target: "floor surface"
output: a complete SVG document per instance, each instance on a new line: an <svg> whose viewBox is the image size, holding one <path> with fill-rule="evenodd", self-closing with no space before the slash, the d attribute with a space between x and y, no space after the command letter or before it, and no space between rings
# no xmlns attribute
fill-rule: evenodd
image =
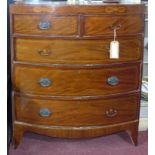
<svg viewBox="0 0 155 155"><path fill-rule="evenodd" d="M35 134L25 134L19 146L15 151L12 146L13 145L10 146L9 155L147 155L148 143L148 138L146 130L145 132L139 132L139 142L138 146L135 147L131 142L129 136L124 132L102 137L90 139L82 139L78 140L72 139L62 139L43 136L42 136Z"/></svg>

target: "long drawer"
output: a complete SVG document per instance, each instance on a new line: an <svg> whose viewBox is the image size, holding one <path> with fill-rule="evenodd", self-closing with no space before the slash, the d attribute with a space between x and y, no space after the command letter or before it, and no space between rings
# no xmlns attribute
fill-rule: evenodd
<svg viewBox="0 0 155 155"><path fill-rule="evenodd" d="M56 101L58 100L42 99L31 98L20 96L15 96L15 102L16 120L20 121L25 122L43 125L54 125L71 126L75 126L104 125L113 124L121 122L133 120L138 118L137 109L138 111L139 103L139 97L141 97L137 94L133 94L135 95L120 96L109 98L93 100L81 100L83 101L78 100L72 101L74 100L62 100Z"/></svg>
<svg viewBox="0 0 155 155"><path fill-rule="evenodd" d="M128 38L120 38L118 39L120 43L120 55L119 59L110 59L109 56L109 49L110 43L113 39L95 40L74 40L52 39L40 39L20 38L16 38L15 41L15 60L19 61L34 62L40 63L65 64L97 64L110 63L127 62L139 60L142 58L142 46L143 48L142 38L135 37L132 37Z"/></svg>
<svg viewBox="0 0 155 155"><path fill-rule="evenodd" d="M77 35L78 33L78 20L77 16L56 16L45 14L41 14L43 15L15 15L14 18L14 23L13 32L17 34L24 34L47 35L68 35Z"/></svg>
<svg viewBox="0 0 155 155"><path fill-rule="evenodd" d="M50 95L75 96L99 95L103 95L119 93L131 91L139 89L140 71L140 67L137 63L135 64L115 66L110 67L110 66L99 68L64 68L44 67L40 66L20 65L15 65L14 70L14 82L15 80L14 86L16 91L24 93L35 94Z"/></svg>
<svg viewBox="0 0 155 155"><path fill-rule="evenodd" d="M139 15L131 15L115 16L110 16L94 15L96 16L91 15L89 16L84 16L84 35L89 36L96 35L94 36L103 35L113 35L113 29L116 28L117 28L117 33L118 35L122 35L138 33L142 33L143 31L144 24L143 17Z"/></svg>

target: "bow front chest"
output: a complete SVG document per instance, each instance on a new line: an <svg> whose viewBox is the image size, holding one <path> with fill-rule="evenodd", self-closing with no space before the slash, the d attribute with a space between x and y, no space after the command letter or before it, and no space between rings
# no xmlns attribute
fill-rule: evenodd
<svg viewBox="0 0 155 155"><path fill-rule="evenodd" d="M121 131L128 131L133 143L137 144L140 98L143 56L143 39L144 17L144 4L94 4L82 4L70 5L65 2L34 3L18 2L10 5L11 40L12 70L12 84L13 82L12 95L13 125L13 134L15 147L19 144L24 132L32 132L49 136L68 138L87 138L100 136L115 133ZM114 36L114 29L116 29L116 39L119 43L119 57L114 59L109 57L110 44Z"/></svg>

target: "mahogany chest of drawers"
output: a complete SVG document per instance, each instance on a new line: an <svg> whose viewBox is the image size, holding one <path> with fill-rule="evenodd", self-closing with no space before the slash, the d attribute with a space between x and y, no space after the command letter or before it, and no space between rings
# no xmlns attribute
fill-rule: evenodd
<svg viewBox="0 0 155 155"><path fill-rule="evenodd" d="M144 5L140 4L123 4L97 5L93 4L85 5L70 5L64 2L43 4L27 4L22 2L11 4L10 9L11 33L12 72L12 81L13 87L12 91L13 113L13 135L15 147L19 144L24 132L34 132L40 134L56 137L71 138L87 138L100 136L115 133L121 131L128 131L132 141L136 146L137 142L139 117L140 96L143 54L143 39L144 17ZM109 54L109 49L110 43L113 39L113 28L120 27L117 31L117 39L120 44L120 55L118 59L110 59Z"/></svg>

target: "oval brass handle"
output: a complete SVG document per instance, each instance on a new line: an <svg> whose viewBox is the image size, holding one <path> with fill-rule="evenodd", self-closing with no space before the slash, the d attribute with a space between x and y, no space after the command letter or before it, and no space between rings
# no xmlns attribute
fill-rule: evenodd
<svg viewBox="0 0 155 155"><path fill-rule="evenodd" d="M114 86L118 84L119 82L119 80L117 76L111 76L107 79L107 83L112 86Z"/></svg>
<svg viewBox="0 0 155 155"><path fill-rule="evenodd" d="M39 24L38 23L39 29L44 30L46 30L50 28L51 26L52 25L48 22L41 22Z"/></svg>
<svg viewBox="0 0 155 155"><path fill-rule="evenodd" d="M52 113L47 109L49 108L41 108L39 112L39 115L42 117L49 117Z"/></svg>
<svg viewBox="0 0 155 155"><path fill-rule="evenodd" d="M44 56L48 56L52 53L51 50L39 50L38 53L39 55Z"/></svg>
<svg viewBox="0 0 155 155"><path fill-rule="evenodd" d="M110 109L106 111L106 116L109 117L115 117L118 113L116 109Z"/></svg>
<svg viewBox="0 0 155 155"><path fill-rule="evenodd" d="M47 87L51 85L52 81L45 77L46 78L41 78L39 79L39 83L41 87Z"/></svg>
<svg viewBox="0 0 155 155"><path fill-rule="evenodd" d="M112 25L108 27L112 30L116 29L117 30L121 28L123 26L120 24L116 25Z"/></svg>

